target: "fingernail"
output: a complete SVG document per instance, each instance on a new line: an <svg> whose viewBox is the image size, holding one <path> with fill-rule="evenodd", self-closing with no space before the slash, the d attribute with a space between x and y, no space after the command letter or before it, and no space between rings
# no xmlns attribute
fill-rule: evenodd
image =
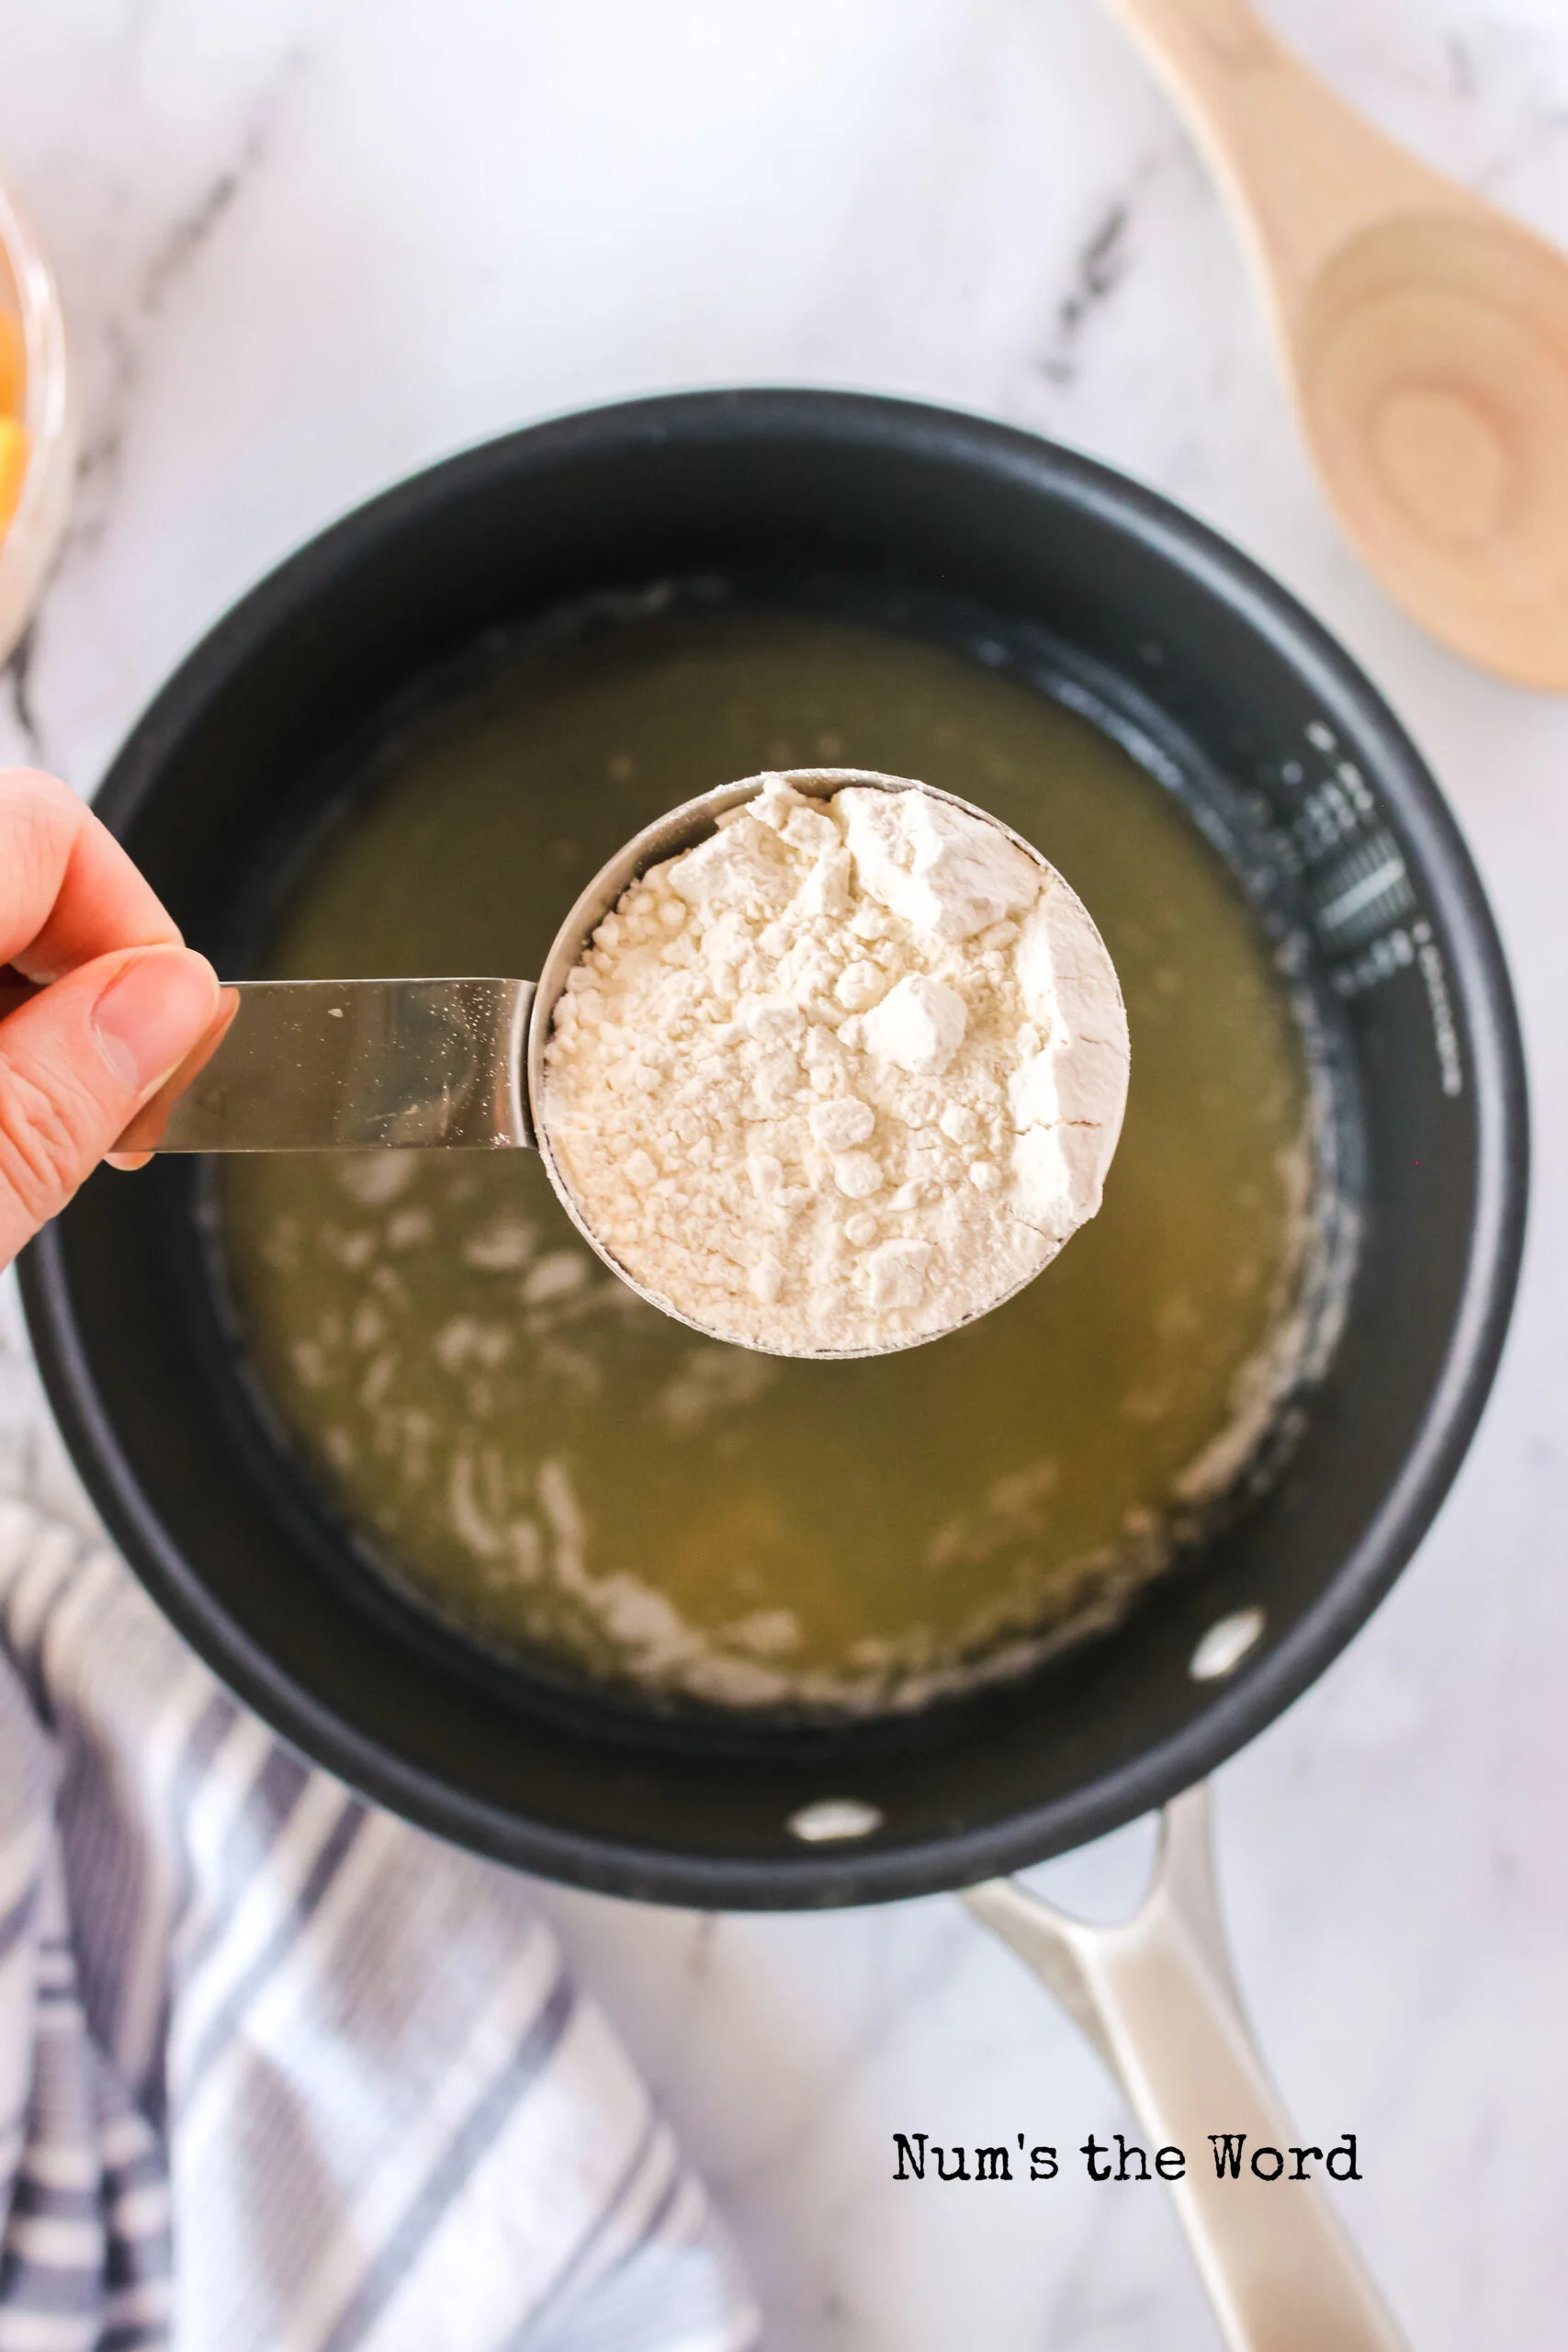
<svg viewBox="0 0 1568 2352"><path fill-rule="evenodd" d="M142 1095L171 1073L197 1043L215 1012L219 987L210 967L202 958L182 948L152 949L127 966L106 987L94 1008L93 1022L99 1047L116 1078Z"/></svg>

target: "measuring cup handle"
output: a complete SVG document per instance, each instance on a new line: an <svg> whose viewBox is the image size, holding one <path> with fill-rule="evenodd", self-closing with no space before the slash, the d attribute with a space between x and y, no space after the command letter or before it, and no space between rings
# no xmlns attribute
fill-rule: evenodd
<svg viewBox="0 0 1568 2352"><path fill-rule="evenodd" d="M1166 1808L1155 1872L1144 1905L1128 1923L1100 1928L1072 1919L1007 1879L968 1890L967 1905L1043 1980L1096 2046L1130 2101L1155 2165L1161 2149L1180 2149L1186 2163L1170 2191L1228 2346L1236 2352L1399 2352L1404 2341L1313 2174L1322 2171L1325 2152L1300 2146L1247 2026L1222 1933L1213 1871L1208 1789L1200 1785Z"/></svg>
<svg viewBox="0 0 1568 2352"><path fill-rule="evenodd" d="M534 1145L523 1059L535 983L511 978L471 978L252 982L225 990L236 1002L231 1024L205 1063L181 1070L142 1111L117 1144L117 1151L155 1150L164 1153L523 1148Z"/></svg>

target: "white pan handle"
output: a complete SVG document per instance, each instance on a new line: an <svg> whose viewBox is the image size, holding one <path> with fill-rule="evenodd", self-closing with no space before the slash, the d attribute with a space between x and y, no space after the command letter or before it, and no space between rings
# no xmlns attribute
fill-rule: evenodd
<svg viewBox="0 0 1568 2352"><path fill-rule="evenodd" d="M1160 2146L1179 2147L1188 2161L1170 2191L1231 2352L1403 2352L1403 2337L1325 2195L1310 2177L1296 2180L1295 2133L1247 2029L1224 1941L1213 1871L1208 1787L1200 1785L1166 1807L1153 1881L1142 1907L1127 1923L1100 1928L1072 1919L1007 1879L969 1889L966 1903L1042 1979L1092 2041L1127 2095L1152 2161ZM1211 2133L1246 2134L1239 2177L1218 2177ZM1259 2147L1282 2152L1284 2177L1273 2181L1253 2175L1249 2159Z"/></svg>

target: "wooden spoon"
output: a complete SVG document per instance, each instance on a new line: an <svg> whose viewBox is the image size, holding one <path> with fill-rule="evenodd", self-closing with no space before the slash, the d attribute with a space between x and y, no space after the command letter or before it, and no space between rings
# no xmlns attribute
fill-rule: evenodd
<svg viewBox="0 0 1568 2352"><path fill-rule="evenodd" d="M1298 414L1328 497L1350 541L1388 592L1437 638L1478 663L1528 686L1568 692L1568 258L1378 133L1277 40L1244 0L1107 0L1167 83L1238 209L1262 275Z"/></svg>

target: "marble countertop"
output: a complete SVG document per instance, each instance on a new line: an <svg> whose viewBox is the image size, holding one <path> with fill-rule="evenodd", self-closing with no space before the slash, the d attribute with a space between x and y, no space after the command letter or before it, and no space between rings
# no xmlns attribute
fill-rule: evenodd
<svg viewBox="0 0 1568 2352"><path fill-rule="evenodd" d="M1568 706L1509 689L1450 659L1393 609L1338 539L1301 453L1230 224L1167 104L1094 0L801 0L761 9L710 0L0 0L0 162L54 254L83 367L87 426L82 494L62 568L30 639L0 682L0 756L45 762L89 790L139 707L225 605L306 535L392 478L496 430L574 405L694 384L780 380L897 391L980 410L1086 448L1190 505L1280 575L1345 639L1405 718L1451 797L1492 893L1513 962L1531 1056L1539 1172L1522 1300L1492 1407L1455 1491L1412 1569L1348 1657L1219 1779L1221 1862L1240 1981L1305 2138L1359 2132L1365 2179L1342 2193L1350 2222L1419 2352L1529 2352L1558 2344L1568 2283L1558 2139L1568 2107ZM1097 2061L1032 1982L948 1898L823 1917L698 1917L553 1894L550 1908L729 2211L762 2290L773 2352L1199 2352L1218 2339L1158 2187L894 2184L890 2134L1077 2142L1126 2122ZM1337 85L1425 155L1568 244L1568 21L1558 0L1269 0L1269 16ZM0 1483L73 1499L6 1293L0 1333ZM1039 1873L1066 1899L1103 1912L1130 1898L1149 1847L1146 1824Z"/></svg>

